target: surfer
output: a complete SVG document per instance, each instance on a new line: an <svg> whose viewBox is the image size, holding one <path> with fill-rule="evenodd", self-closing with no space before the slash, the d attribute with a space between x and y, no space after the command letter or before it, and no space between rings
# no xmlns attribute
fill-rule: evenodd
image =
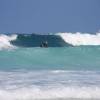
<svg viewBox="0 0 100 100"><path fill-rule="evenodd" d="M48 42L46 40L45 42L41 42L40 47L44 47L47 48L48 46Z"/></svg>

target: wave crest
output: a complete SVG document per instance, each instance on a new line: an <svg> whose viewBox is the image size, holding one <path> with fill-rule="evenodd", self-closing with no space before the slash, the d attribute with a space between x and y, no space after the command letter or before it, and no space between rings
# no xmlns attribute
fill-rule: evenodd
<svg viewBox="0 0 100 100"><path fill-rule="evenodd" d="M74 46L87 45L100 45L100 33L93 34L85 33L83 34L78 32L74 34L72 33L59 33L56 35L60 35L65 42L70 44Z"/></svg>

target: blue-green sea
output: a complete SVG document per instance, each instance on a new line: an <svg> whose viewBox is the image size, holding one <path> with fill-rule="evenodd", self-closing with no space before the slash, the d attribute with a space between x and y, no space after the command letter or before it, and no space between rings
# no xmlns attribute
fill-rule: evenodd
<svg viewBox="0 0 100 100"><path fill-rule="evenodd" d="M69 33L63 33L63 35L37 35L33 34L29 35L24 34L14 35L3 35L5 34L0 35L0 100L99 100L100 98L100 48L99 35L84 34L84 35L80 33L73 34ZM40 43L44 41L48 41L48 48L40 47ZM68 36L65 35L68 34Z"/></svg>
<svg viewBox="0 0 100 100"><path fill-rule="evenodd" d="M17 69L22 69L39 70L60 70L58 69L65 70L100 70L100 46L93 47L87 46L80 46L78 47L61 47L51 48L53 47L47 48L34 47L32 48L19 48L11 50L4 50L0 51L0 70L4 70Z"/></svg>

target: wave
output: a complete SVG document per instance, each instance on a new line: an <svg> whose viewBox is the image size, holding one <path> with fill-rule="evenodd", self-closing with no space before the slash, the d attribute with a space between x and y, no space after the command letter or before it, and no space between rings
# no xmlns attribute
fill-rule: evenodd
<svg viewBox="0 0 100 100"><path fill-rule="evenodd" d="M56 33L63 38L65 42L74 46L87 45L100 45L100 33L93 34L85 33L83 34L78 32L76 33L72 34L74 33Z"/></svg>
<svg viewBox="0 0 100 100"><path fill-rule="evenodd" d="M100 45L100 33L92 34L86 33L82 33L76 32L78 33L57 33L53 35L53 34L44 35L36 34L15 34L9 35L1 34L0 37L0 49L3 49L14 48L15 46L18 47L16 46L21 47L40 47L42 41L43 42L47 41L48 42L48 46L51 47L60 47L73 46L88 45Z"/></svg>
<svg viewBox="0 0 100 100"><path fill-rule="evenodd" d="M3 49L15 48L15 46L14 46L9 42L16 40L17 39L17 35L7 35L1 34L0 37L0 50Z"/></svg>
<svg viewBox="0 0 100 100"><path fill-rule="evenodd" d="M48 46L51 47L61 47L68 46L70 45L66 43L60 36L56 35L47 35L33 34L19 34L17 39L11 42L14 46L15 45L19 47L40 47L42 41L43 42L47 41L48 42Z"/></svg>

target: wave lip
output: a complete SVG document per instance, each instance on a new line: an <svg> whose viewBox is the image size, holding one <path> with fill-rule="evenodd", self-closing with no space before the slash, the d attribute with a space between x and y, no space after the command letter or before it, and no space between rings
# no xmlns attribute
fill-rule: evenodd
<svg viewBox="0 0 100 100"><path fill-rule="evenodd" d="M74 34L72 33L58 33L56 34L62 37L62 38L65 42L74 46L87 45L100 45L100 33L93 34L85 33L83 34L78 32Z"/></svg>
<svg viewBox="0 0 100 100"><path fill-rule="evenodd" d="M17 35L7 35L1 34L0 37L0 50L4 49L8 49L16 47L14 46L9 42L12 41L17 39Z"/></svg>

